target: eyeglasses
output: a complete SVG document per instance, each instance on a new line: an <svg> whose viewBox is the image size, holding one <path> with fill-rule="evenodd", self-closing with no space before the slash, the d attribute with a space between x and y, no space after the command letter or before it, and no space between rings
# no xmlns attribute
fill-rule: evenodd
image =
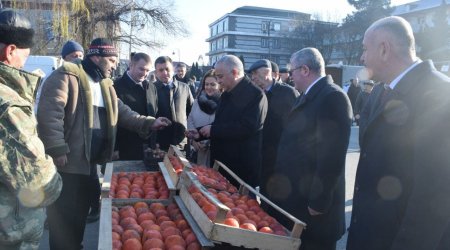
<svg viewBox="0 0 450 250"><path fill-rule="evenodd" d="M289 71L290 75L292 75L294 71L302 68L307 65L302 64L304 65L297 66L299 67L294 68Z"/></svg>

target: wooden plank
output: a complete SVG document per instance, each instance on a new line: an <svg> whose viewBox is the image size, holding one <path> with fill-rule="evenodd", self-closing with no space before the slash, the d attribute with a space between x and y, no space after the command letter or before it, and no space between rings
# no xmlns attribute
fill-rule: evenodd
<svg viewBox="0 0 450 250"><path fill-rule="evenodd" d="M210 235L212 231L212 229L214 225L211 221L196 202L190 195L184 186L180 191L179 195L181 199L190 213L197 223L197 224L207 238L210 239Z"/></svg>
<svg viewBox="0 0 450 250"><path fill-rule="evenodd" d="M178 181L178 176L174 169L172 164L169 159L169 154L166 154L166 155L163 162L165 167L166 167L167 172L169 175L171 180L175 187L177 187Z"/></svg>
<svg viewBox="0 0 450 250"><path fill-rule="evenodd" d="M214 243L207 238L204 234L187 208L182 200L179 196L175 196L174 199L180 209L180 210L196 236L202 247L213 247Z"/></svg>
<svg viewBox="0 0 450 250"><path fill-rule="evenodd" d="M221 162L217 161L216 162L217 164L226 171L237 181L244 187L250 191L254 194L258 196L268 204L274 208L279 212L284 215L296 224L302 225L305 228L306 224L293 216L285 211L281 208L272 202L267 198L261 194L252 187L246 183Z"/></svg>
<svg viewBox="0 0 450 250"><path fill-rule="evenodd" d="M113 168L113 163L111 162L107 162L105 168L105 172L101 188L101 198L109 198L109 194L111 187L111 183Z"/></svg>
<svg viewBox="0 0 450 250"><path fill-rule="evenodd" d="M243 246L247 248L254 248L271 250L274 249L298 249L301 243L300 239L296 239L272 234L262 233L238 228L230 227L226 225L220 224L215 224L212 231L210 239L230 243L231 245L238 246Z"/></svg>
<svg viewBox="0 0 450 250"><path fill-rule="evenodd" d="M164 163L163 162L159 162L158 164L161 172L167 185L169 190L176 190L176 188L170 175Z"/></svg>
<svg viewBox="0 0 450 250"><path fill-rule="evenodd" d="M98 249L101 250L111 250L112 248L112 226L111 222L112 214L112 203L111 199L107 198L103 199L102 198L101 207L100 219L99 232Z"/></svg>

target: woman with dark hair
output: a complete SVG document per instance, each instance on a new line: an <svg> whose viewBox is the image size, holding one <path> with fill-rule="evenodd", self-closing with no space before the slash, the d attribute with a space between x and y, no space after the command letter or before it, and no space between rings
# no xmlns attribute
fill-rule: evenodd
<svg viewBox="0 0 450 250"><path fill-rule="evenodd" d="M214 121L216 108L217 108L221 93L222 92L218 83L217 84L217 80L214 69L210 69L203 77L201 83L201 88L193 105L187 121L187 126L188 130L200 128L204 126L209 125ZM210 164L210 157L209 140L197 141L193 140L192 145L194 149L197 153L197 164L209 166Z"/></svg>

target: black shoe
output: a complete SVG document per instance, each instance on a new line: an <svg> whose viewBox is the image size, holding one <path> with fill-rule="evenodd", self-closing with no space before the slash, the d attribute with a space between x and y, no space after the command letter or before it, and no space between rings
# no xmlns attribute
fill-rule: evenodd
<svg viewBox="0 0 450 250"><path fill-rule="evenodd" d="M87 217L86 221L87 223L91 223L95 222L99 220L100 215L99 211L95 212L91 212Z"/></svg>

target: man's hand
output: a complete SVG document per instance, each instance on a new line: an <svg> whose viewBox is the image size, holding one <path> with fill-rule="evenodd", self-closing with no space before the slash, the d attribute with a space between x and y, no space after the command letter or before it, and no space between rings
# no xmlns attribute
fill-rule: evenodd
<svg viewBox="0 0 450 250"><path fill-rule="evenodd" d="M315 216L323 214L323 213L316 211L313 209L309 207L308 206L308 210L311 216Z"/></svg>
<svg viewBox="0 0 450 250"><path fill-rule="evenodd" d="M66 155L62 155L62 156L57 157L53 159L54 163L57 167L62 167L66 165L68 161Z"/></svg>
<svg viewBox="0 0 450 250"><path fill-rule="evenodd" d="M166 127L171 125L172 123L168 118L162 117L158 117L153 123L151 127L152 130L160 130Z"/></svg>
<svg viewBox="0 0 450 250"><path fill-rule="evenodd" d="M202 127L199 132L200 132L200 133L203 137L208 138L210 137L211 125L207 125L207 126Z"/></svg>
<svg viewBox="0 0 450 250"><path fill-rule="evenodd" d="M190 139L196 140L196 139L200 138L200 134L199 133L196 129L190 129L192 130L188 130L185 132L185 136Z"/></svg>

